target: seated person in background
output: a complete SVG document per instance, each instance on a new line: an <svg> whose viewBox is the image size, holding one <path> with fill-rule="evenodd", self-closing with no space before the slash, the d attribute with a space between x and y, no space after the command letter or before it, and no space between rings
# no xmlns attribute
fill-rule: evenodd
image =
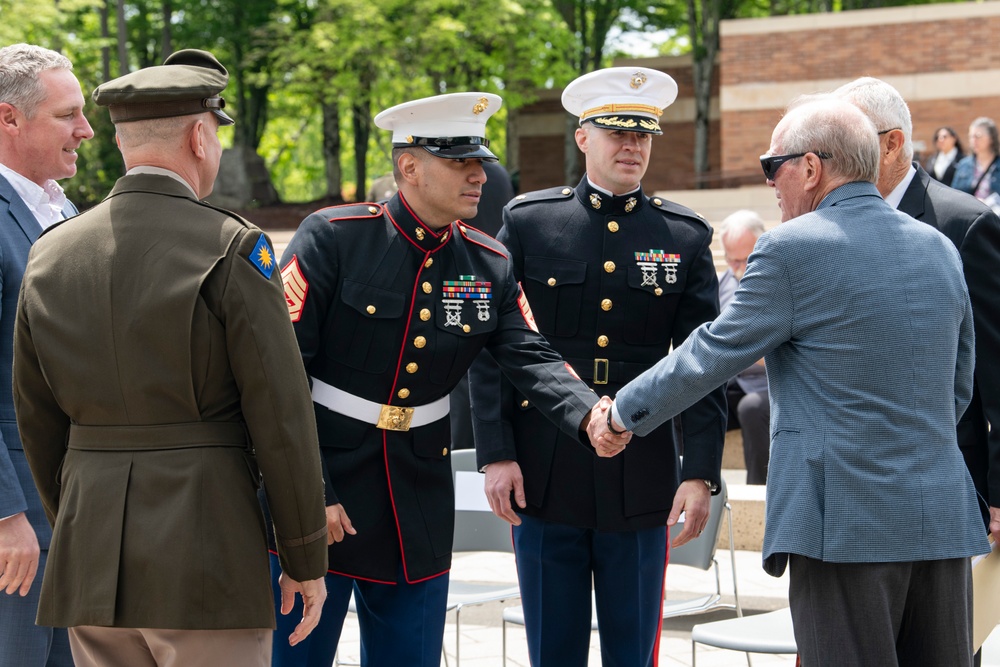
<svg viewBox="0 0 1000 667"><path fill-rule="evenodd" d="M762 359L730 379L727 388L728 414L728 431L739 427L742 432L744 457L747 473L747 484L762 485L766 483L770 443L769 429L770 409L766 370ZM719 287L720 307L724 311L732 299L747 268L747 262L757 240L765 231L764 224L758 214L749 210L739 210L730 215L722 222L720 237L728 268L720 278Z"/></svg>
<svg viewBox="0 0 1000 667"><path fill-rule="evenodd" d="M963 148L956 132L950 127L944 126L937 129L934 135L935 152L929 157L925 165L927 172L935 179L947 185L951 185L954 178L957 165L964 156Z"/></svg>

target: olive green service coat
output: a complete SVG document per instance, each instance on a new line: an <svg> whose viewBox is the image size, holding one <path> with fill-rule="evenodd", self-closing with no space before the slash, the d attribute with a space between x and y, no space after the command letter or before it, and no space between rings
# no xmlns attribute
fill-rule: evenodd
<svg viewBox="0 0 1000 667"><path fill-rule="evenodd" d="M25 452L54 532L41 592L38 621L41 625L211 629L275 627L263 518L256 495L260 469L266 484L283 567L294 580L315 579L326 574L327 552L322 480L312 403L270 244L259 228L197 200L182 184L167 176L136 174L121 178L107 199L97 207L46 232L33 247L23 281L15 329L14 400Z"/></svg>

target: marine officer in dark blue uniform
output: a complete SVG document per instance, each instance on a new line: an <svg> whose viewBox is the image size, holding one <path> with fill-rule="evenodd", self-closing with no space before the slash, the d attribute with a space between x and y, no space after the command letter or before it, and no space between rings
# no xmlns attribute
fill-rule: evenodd
<svg viewBox="0 0 1000 667"><path fill-rule="evenodd" d="M285 294L312 389L325 474L328 526L335 542L330 549L329 601L314 643L289 648L284 627L275 632L274 665L331 665L352 589L356 597L362 641L362 664L372 667L438 667L441 655L455 510L450 461L449 393L484 347L540 409L583 451L589 448L579 430L611 400L601 402L536 331L528 303L515 280L508 255L498 242L460 222L475 215L485 177L482 162L496 159L484 138L486 121L502 105L499 96L482 93L460 93L408 102L378 114L375 125L392 132L394 175L400 191L383 205L368 203L323 209L304 220L282 258Z"/></svg>
<svg viewBox="0 0 1000 667"><path fill-rule="evenodd" d="M479 465L485 467L487 493L495 513L514 524L514 541L532 666L586 667L590 641L593 582L604 667L656 665L668 547L668 516L674 503L686 510L685 527L675 546L694 538L707 520L710 493L718 486L726 420L724 392L721 387L685 412L678 423L685 454L682 468L670 422L643 439L634 438L621 457L600 459L546 422L543 406L510 385L495 366L481 361L470 374ZM640 181L648 165L653 136L662 134L658 118L678 93L672 77L653 69L632 67L605 69L580 77L568 85L562 96L564 108L581 119L575 140L585 156L587 174L575 188L560 187L518 196L506 208L499 238L510 251L516 277L532 305L540 332L599 394L612 394L681 343L693 329L719 315L718 284L710 247L712 228L692 210L642 191Z"/></svg>

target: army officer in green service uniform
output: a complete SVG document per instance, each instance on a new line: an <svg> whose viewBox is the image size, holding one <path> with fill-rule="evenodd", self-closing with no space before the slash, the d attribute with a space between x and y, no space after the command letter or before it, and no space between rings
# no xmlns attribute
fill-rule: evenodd
<svg viewBox="0 0 1000 667"><path fill-rule="evenodd" d="M316 625L326 594L327 536L318 445L308 386L285 305L273 250L263 232L233 214L198 201L211 192L220 161L219 125L232 124L219 94L229 80L225 69L210 53L188 49L171 55L163 64L106 83L93 92L96 103L109 107L127 170L104 202L65 225L52 226L34 245L25 271L15 328L14 399L25 452L54 533L42 587L38 622L68 628L77 666L269 665L274 616L263 518L256 495L261 472L265 478L284 574L285 609L290 611L295 591L305 599L305 616L290 640L298 643Z"/></svg>

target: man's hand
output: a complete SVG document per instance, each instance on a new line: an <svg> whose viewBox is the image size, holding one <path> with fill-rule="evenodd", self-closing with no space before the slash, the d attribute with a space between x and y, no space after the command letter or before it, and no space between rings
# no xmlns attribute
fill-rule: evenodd
<svg viewBox="0 0 1000 667"><path fill-rule="evenodd" d="M36 575L39 562L40 552L39 544L35 532L23 512L0 521L0 590L4 590L9 595L18 592L21 597L27 595Z"/></svg>
<svg viewBox="0 0 1000 667"><path fill-rule="evenodd" d="M356 535L356 529L354 529L352 523L342 505L340 503L325 507L328 532L328 545L331 545L344 539L345 534Z"/></svg>
<svg viewBox="0 0 1000 667"><path fill-rule="evenodd" d="M284 572L279 575L279 584L281 592L281 615L287 615L292 611L294 604L294 599L296 592L302 595L304 606L303 617L289 637L289 645L295 646L308 636L317 625L320 619L323 607L327 594L324 578L298 582L288 577Z"/></svg>
<svg viewBox="0 0 1000 667"><path fill-rule="evenodd" d="M603 396L591 411L589 421L586 425L586 431L590 440L598 455L602 457L612 457L623 451L626 445L631 440L632 434L629 430L617 435L608 430L608 415L613 401L607 396ZM624 426L614 423L615 428L621 430Z"/></svg>
<svg viewBox="0 0 1000 667"><path fill-rule="evenodd" d="M684 528L671 544L673 548L679 547L700 536L707 523L710 509L711 494L703 480L695 479L690 479L682 482L675 495L673 505L667 521L667 526L671 527L676 524L683 510L685 514Z"/></svg>
<svg viewBox="0 0 1000 667"><path fill-rule="evenodd" d="M485 475L484 490L491 508L496 516L514 525L520 525L521 521L511 504L510 497L513 491L515 501L520 508L526 507L526 502L523 483L523 478L518 462L511 460L505 460L487 464Z"/></svg>
<svg viewBox="0 0 1000 667"><path fill-rule="evenodd" d="M990 507L990 516L989 531L993 536L995 541L1000 541L1000 507Z"/></svg>

